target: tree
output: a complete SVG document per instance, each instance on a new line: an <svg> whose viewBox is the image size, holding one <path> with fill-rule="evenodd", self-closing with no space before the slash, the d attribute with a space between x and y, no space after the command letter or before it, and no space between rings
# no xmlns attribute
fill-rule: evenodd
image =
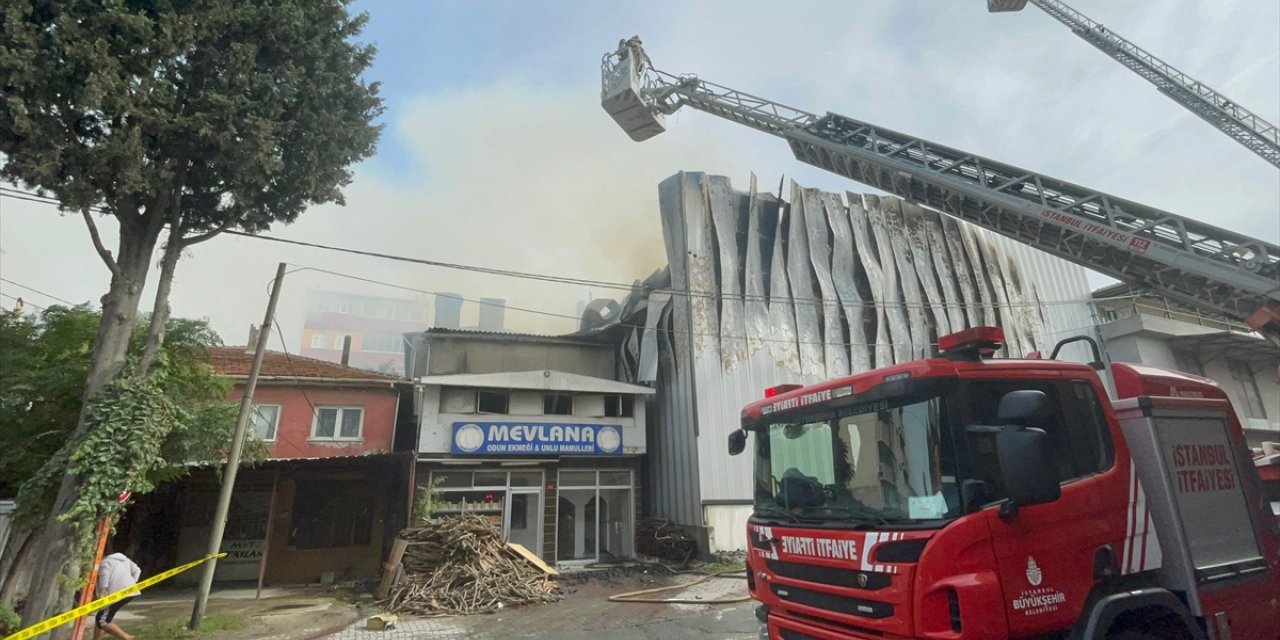
<svg viewBox="0 0 1280 640"><path fill-rule="evenodd" d="M372 154L379 128L371 123L382 111L377 84L361 80L375 49L355 41L367 19L347 12L348 0L197 0L182 2L62 0L8 0L0 27L0 142L0 177L58 197L64 208L81 214L95 250L112 275L83 389L86 401L105 387L122 370L154 250L166 226L169 234L154 315L152 362L162 340L168 289L182 249L232 228L258 233L276 222L290 222L312 204L343 201L340 189L351 181L350 166ZM74 505L82 480L72 472L63 477L37 553L53 564L74 556L74 535L56 516ZM35 620L70 602L70 589L58 587L58 571L44 571L34 578L24 622ZM103 244L94 211L116 219L120 238L114 253ZM70 439L80 441L92 431L91 402L84 402ZM67 577L76 578L76 567L68 564Z"/></svg>
<svg viewBox="0 0 1280 640"><path fill-rule="evenodd" d="M69 511L73 528L94 525L101 517L115 515L121 508L114 498L123 488L142 495L158 482L175 479L190 470L186 463L223 461L235 424L237 406L226 399L233 383L208 366L207 348L222 343L204 320L172 319L167 322L168 339L157 356L152 375L144 380L132 376L119 379L135 387L131 392L98 394L93 401L120 404L121 399L145 397L146 403L166 405L171 421L150 420L135 413L99 409L94 418L100 429L68 450L62 445L73 433L82 408L83 386L100 314L83 307L68 308L53 306L32 323L12 313L0 314L0 348L13 365L0 368L0 425L4 425L5 447L0 450L0 491L10 495L20 489L19 533L11 537L5 564L0 569L0 597L10 602L19 585L10 580L10 569L19 561L17 550L28 546L28 534L39 527L56 498L57 484L46 480L62 475L67 459L49 463L66 450L68 457L102 456L88 461L95 469L87 480L99 491L80 491L77 510ZM131 361L136 363L146 344L147 331L139 325L130 340ZM266 458L266 445L255 438L247 449L245 458L251 461ZM121 438L111 429L126 429L135 437ZM137 477L120 480L116 474L136 472ZM135 392L139 384L148 386L143 395Z"/></svg>

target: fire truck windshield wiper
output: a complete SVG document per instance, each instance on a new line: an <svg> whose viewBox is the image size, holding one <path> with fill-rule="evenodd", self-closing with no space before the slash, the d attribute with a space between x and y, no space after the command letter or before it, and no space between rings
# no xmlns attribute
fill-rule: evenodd
<svg viewBox="0 0 1280 640"><path fill-rule="evenodd" d="M833 515L838 512L843 516L859 520L869 520L872 522L853 522L854 528L872 528L877 525L884 526L889 526L896 523L875 512L865 508L837 505L828 505L821 508Z"/></svg>

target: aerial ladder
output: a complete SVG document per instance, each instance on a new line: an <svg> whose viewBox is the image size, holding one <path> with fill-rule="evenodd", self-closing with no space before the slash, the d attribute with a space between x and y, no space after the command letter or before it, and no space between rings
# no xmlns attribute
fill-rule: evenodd
<svg viewBox="0 0 1280 640"><path fill-rule="evenodd" d="M1164 94L1276 167L1280 167L1280 129L1209 87L1185 74L1134 44L1058 0L988 0L988 11L993 12L1019 11L1029 2L1069 28L1078 36L1151 83Z"/></svg>
<svg viewBox="0 0 1280 640"><path fill-rule="evenodd" d="M643 141L665 131L664 118L685 105L785 139L799 160L928 207L1040 249L1058 257L1197 308L1243 321L1276 344L1280 344L1280 246L1069 182L837 114L818 115L686 75L679 76L654 69L638 37L632 37L602 59L602 106L634 141Z"/></svg>

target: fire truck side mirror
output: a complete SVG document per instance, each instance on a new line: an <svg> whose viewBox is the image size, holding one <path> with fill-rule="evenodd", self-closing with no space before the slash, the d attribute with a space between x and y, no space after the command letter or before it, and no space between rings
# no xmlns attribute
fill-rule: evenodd
<svg viewBox="0 0 1280 640"><path fill-rule="evenodd" d="M1041 427L1049 417L1049 404L1045 393L1037 390L1019 390L1007 393L1001 398L997 412L997 417L1000 425L1008 426Z"/></svg>
<svg viewBox="0 0 1280 640"><path fill-rule="evenodd" d="M1008 501L1001 511L1002 516L1010 517L1016 513L1018 507L1054 502L1060 498L1060 488L1056 472L1057 466L1052 459L1049 438L1042 429L1019 426L1009 426L1002 429L996 436L996 449Z"/></svg>
<svg viewBox="0 0 1280 640"><path fill-rule="evenodd" d="M745 450L747 438L747 432L740 429L730 433L728 439L728 451L731 456L736 456L740 454Z"/></svg>

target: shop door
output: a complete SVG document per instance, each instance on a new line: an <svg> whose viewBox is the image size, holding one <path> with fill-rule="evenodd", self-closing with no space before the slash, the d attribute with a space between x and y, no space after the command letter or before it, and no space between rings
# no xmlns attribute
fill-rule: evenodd
<svg viewBox="0 0 1280 640"><path fill-rule="evenodd" d="M538 556L542 556L541 536L543 527L542 520L543 510L540 488L527 489L511 488L508 502L506 522L508 541L521 545Z"/></svg>

